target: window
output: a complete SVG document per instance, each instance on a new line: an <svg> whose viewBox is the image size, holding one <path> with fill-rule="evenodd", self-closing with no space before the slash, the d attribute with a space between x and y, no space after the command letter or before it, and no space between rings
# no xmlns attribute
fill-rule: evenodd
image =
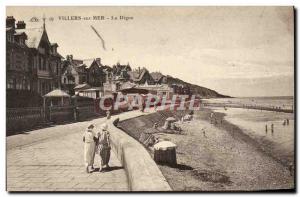
<svg viewBox="0 0 300 197"><path fill-rule="evenodd" d="M34 64L36 64L35 57L34 55L32 58L32 68L34 69L36 65Z"/></svg>
<svg viewBox="0 0 300 197"><path fill-rule="evenodd" d="M59 74L59 63L57 61L56 66L56 73Z"/></svg>
<svg viewBox="0 0 300 197"><path fill-rule="evenodd" d="M44 58L42 58L42 70L46 70L46 63Z"/></svg>
<svg viewBox="0 0 300 197"><path fill-rule="evenodd" d="M38 57L38 64L39 70L42 70L42 66L41 68L42 64L42 58L40 57Z"/></svg>
<svg viewBox="0 0 300 197"><path fill-rule="evenodd" d="M22 89L22 80L18 79L16 81L16 89L18 90Z"/></svg>
<svg viewBox="0 0 300 197"><path fill-rule="evenodd" d="M26 79L24 78L22 82L22 87L21 88L25 90L26 90L27 86L26 88Z"/></svg>
<svg viewBox="0 0 300 197"><path fill-rule="evenodd" d="M47 70L47 67L49 67L48 60L47 62L46 58L44 58L44 70Z"/></svg>
<svg viewBox="0 0 300 197"><path fill-rule="evenodd" d="M7 39L9 42L13 42L13 35L11 33L7 33Z"/></svg>
<svg viewBox="0 0 300 197"><path fill-rule="evenodd" d="M14 66L14 50L12 50L10 57L11 61L10 62L10 67L13 68Z"/></svg>
<svg viewBox="0 0 300 197"><path fill-rule="evenodd" d="M10 66L10 52L8 51L6 51L6 63L9 68Z"/></svg>
<svg viewBox="0 0 300 197"><path fill-rule="evenodd" d="M8 78L7 84L7 88L10 89L15 89L15 79L11 78L9 80Z"/></svg>

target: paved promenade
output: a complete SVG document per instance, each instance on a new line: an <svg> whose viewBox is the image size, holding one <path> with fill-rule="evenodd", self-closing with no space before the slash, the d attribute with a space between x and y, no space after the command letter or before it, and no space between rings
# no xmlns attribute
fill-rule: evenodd
<svg viewBox="0 0 300 197"><path fill-rule="evenodd" d="M87 121L63 125L59 125L47 128L35 130L25 134L21 134L7 137L7 190L10 191L129 191L128 182L126 174L120 163L112 151L110 163L111 169L103 173L95 172L90 174L86 173L83 161L83 149L82 134L88 123ZM100 124L106 120L103 117L92 121ZM128 116L136 116L140 112L128 112ZM100 158L96 155L95 162ZM119 116L125 116L123 114Z"/></svg>

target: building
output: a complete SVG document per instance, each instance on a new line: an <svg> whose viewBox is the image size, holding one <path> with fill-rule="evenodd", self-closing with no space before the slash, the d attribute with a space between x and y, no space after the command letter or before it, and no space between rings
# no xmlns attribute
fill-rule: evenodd
<svg viewBox="0 0 300 197"><path fill-rule="evenodd" d="M107 65L103 66L102 67L103 71L105 74L106 78L105 83L111 83L111 82L113 78L113 69Z"/></svg>
<svg viewBox="0 0 300 197"><path fill-rule="evenodd" d="M132 71L131 67L130 67L129 63L126 65L122 65L118 62L117 64L112 66L112 72L114 77L117 78L121 78L125 80L129 80L129 75L126 73Z"/></svg>
<svg viewBox="0 0 300 197"><path fill-rule="evenodd" d="M104 94L104 85L107 82L111 81L112 75L111 71L113 70L110 67L105 65L105 66L101 64L101 58L95 58L97 59L77 60L73 61L73 66L71 67L74 67L77 73L74 72L74 75L78 76L78 80L75 83L74 89L75 93L81 96L89 97L95 99L103 96ZM70 58L72 59L72 55Z"/></svg>
<svg viewBox="0 0 300 197"><path fill-rule="evenodd" d="M162 74L163 73L157 72L153 72L149 74L152 76L152 77L156 85L157 84L166 84L167 82L167 77Z"/></svg>
<svg viewBox="0 0 300 197"><path fill-rule="evenodd" d="M7 16L6 23L7 55L7 89L28 90L35 92L42 96L56 88L60 88L61 74L61 64L62 56L57 52L58 44L56 43L51 43L47 34L45 22L44 22L42 27L38 28L26 28L26 25L24 21L18 21L15 25L15 20L13 16Z"/></svg>
<svg viewBox="0 0 300 197"><path fill-rule="evenodd" d="M71 54L70 57L72 60L73 64L75 64L75 70L77 71L79 79L78 78L78 83L81 84L82 84L87 82L87 65L83 63L83 60L81 60L73 59L73 57Z"/></svg>
<svg viewBox="0 0 300 197"><path fill-rule="evenodd" d="M6 77L7 83L6 81L6 86L7 90L12 90L29 91L32 89L32 85L33 81L31 80L32 72L32 68L30 67L29 56L29 48L26 44L28 37L25 32L18 31L25 28L26 24L22 21L20 21L15 25L15 20L13 16L8 16L6 20Z"/></svg>
<svg viewBox="0 0 300 197"><path fill-rule="evenodd" d="M174 93L174 92L173 88L170 87L166 84L159 84L151 85L146 84L142 85L137 85L136 88L147 90L150 93L154 95L156 95L162 98L163 97L164 97L169 100L170 99L171 99Z"/></svg>
<svg viewBox="0 0 300 197"><path fill-rule="evenodd" d="M75 86L79 84L79 74L76 69L76 65L73 61L72 56L67 56L67 58L64 62L63 60L62 67L61 84L61 88L71 95L74 95L74 90Z"/></svg>
<svg viewBox="0 0 300 197"><path fill-rule="evenodd" d="M145 68L140 69L140 66L138 69L131 71L128 72L129 76L129 80L134 83L137 84L141 85L143 84L154 85L155 83L154 79L152 77L147 69Z"/></svg>
<svg viewBox="0 0 300 197"><path fill-rule="evenodd" d="M106 81L106 74L104 71L104 67L101 63L101 58L97 58L92 60L86 60L82 62L86 65L87 65L87 83L93 87L103 87L103 85Z"/></svg>

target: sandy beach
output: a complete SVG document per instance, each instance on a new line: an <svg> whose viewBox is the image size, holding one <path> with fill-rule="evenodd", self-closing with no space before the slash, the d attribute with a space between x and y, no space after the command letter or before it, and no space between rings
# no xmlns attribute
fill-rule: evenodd
<svg viewBox="0 0 300 197"><path fill-rule="evenodd" d="M284 165L267 152L261 149L257 141L246 134L243 130L224 119L224 114L220 113L216 113L216 117L220 121L219 124L210 124L209 117L212 109L203 109L195 113L194 120L180 124L184 132L181 134L156 133L157 137L174 142L177 146L177 161L178 165L175 167L171 167L163 165L158 165L174 191L257 191L287 189L294 189L294 177L288 167ZM121 123L121 127L129 134L137 139L139 134L160 118L152 119L158 114L167 112L159 112L154 114L129 120L125 123ZM132 126L128 125L134 125L136 129L132 133ZM169 112L166 114L171 115L173 113Z"/></svg>

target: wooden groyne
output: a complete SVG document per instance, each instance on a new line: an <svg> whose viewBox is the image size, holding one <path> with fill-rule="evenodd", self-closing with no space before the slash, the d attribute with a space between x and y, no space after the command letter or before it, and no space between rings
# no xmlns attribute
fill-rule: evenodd
<svg viewBox="0 0 300 197"><path fill-rule="evenodd" d="M205 103L202 105L212 107L216 107L233 108L237 108L252 109L261 110L270 111L279 112L290 113L294 113L294 110L292 109L287 109L276 107L257 106L251 105L245 105L233 104L215 103Z"/></svg>

